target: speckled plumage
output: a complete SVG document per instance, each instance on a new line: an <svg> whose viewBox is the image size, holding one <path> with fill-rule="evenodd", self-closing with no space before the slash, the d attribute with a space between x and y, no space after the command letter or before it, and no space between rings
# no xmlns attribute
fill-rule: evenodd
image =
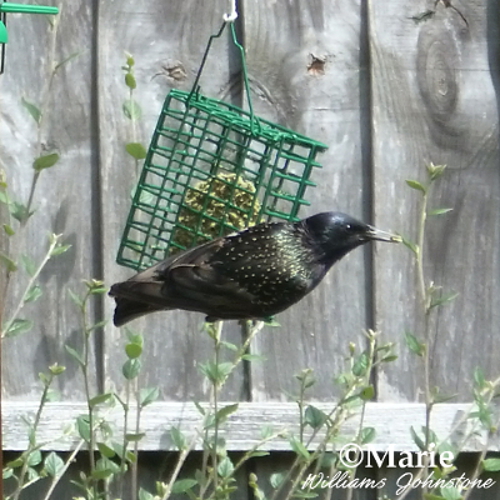
<svg viewBox="0 0 500 500"><path fill-rule="evenodd" d="M118 326L149 312L172 309L183 309L205 313L211 319L260 319L272 316L286 309L301 299L318 285L332 265L351 250L371 240L398 241L396 237L365 224L345 214L335 212L319 213L296 223L265 223L231 235L217 239L171 257L124 282L113 285L109 294L115 297L116 303L114 322Z"/></svg>

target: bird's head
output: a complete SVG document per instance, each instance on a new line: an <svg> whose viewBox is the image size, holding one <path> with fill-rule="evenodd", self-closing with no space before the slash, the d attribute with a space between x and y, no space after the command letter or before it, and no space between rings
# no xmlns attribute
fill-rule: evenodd
<svg viewBox="0 0 500 500"><path fill-rule="evenodd" d="M306 234L310 243L315 247L317 252L321 253L321 259L330 266L355 248L372 240L376 240L390 242L400 242L401 238L398 236L385 231L380 230L370 225L364 223L346 214L339 212L327 212L314 215L308 218L303 221Z"/></svg>

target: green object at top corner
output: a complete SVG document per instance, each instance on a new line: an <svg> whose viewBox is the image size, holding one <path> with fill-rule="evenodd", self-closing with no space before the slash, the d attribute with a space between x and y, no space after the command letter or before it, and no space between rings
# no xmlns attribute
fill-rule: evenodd
<svg viewBox="0 0 500 500"><path fill-rule="evenodd" d="M18 4L16 3L5 2L0 4L0 12L9 13L15 13L38 14L44 14L55 15L59 13L59 8L51 6Z"/></svg>
<svg viewBox="0 0 500 500"><path fill-rule="evenodd" d="M8 39L8 35L7 30L4 23L1 20L0 22L0 43L4 43L3 44L7 43Z"/></svg>

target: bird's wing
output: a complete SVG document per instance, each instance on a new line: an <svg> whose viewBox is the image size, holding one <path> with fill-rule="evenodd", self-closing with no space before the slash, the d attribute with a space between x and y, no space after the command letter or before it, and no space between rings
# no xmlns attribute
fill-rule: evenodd
<svg viewBox="0 0 500 500"><path fill-rule="evenodd" d="M160 263L137 274L128 280L113 286L110 291L110 295L155 306L159 309L182 309L198 311L213 315L219 310L227 315L234 315L243 314L248 308L248 303L252 301L254 297L243 289L232 279L221 274L208 262L225 243L226 239L222 237L173 256Z"/></svg>

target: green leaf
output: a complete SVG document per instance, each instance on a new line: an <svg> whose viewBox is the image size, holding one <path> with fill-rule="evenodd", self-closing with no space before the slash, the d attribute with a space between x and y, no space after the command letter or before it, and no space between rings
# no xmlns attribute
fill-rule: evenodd
<svg viewBox="0 0 500 500"><path fill-rule="evenodd" d="M135 89L137 85L136 82L135 78L133 74L129 72L125 76L125 83L127 87L133 90Z"/></svg>
<svg viewBox="0 0 500 500"><path fill-rule="evenodd" d="M23 222L33 215L34 210L28 212L28 207L23 204L15 201L10 204L9 209L11 214L14 218L20 222Z"/></svg>
<svg viewBox="0 0 500 500"><path fill-rule="evenodd" d="M373 385L368 385L361 390L360 396L362 400L367 401L373 399L375 395L375 390Z"/></svg>
<svg viewBox="0 0 500 500"><path fill-rule="evenodd" d="M182 479L175 481L175 482L172 487L171 493L174 494L178 494L185 493L189 490L190 490L198 484L196 480L187 478L189 479Z"/></svg>
<svg viewBox="0 0 500 500"><path fill-rule="evenodd" d="M37 270L37 265L35 261L28 255L23 254L20 258L20 263L22 266L24 270L30 277L34 276Z"/></svg>
<svg viewBox="0 0 500 500"><path fill-rule="evenodd" d="M194 404L197 409L202 416L205 416L206 412L204 408L203 408L199 402L195 401L194 400Z"/></svg>
<svg viewBox="0 0 500 500"><path fill-rule="evenodd" d="M366 352L362 352L356 359L353 365L352 372L356 377L363 377L366 373L369 365L369 361L368 356Z"/></svg>
<svg viewBox="0 0 500 500"><path fill-rule="evenodd" d="M69 244L67 245L63 245L59 244L50 252L50 256L57 256L62 254L68 251L68 250L73 246Z"/></svg>
<svg viewBox="0 0 500 500"><path fill-rule="evenodd" d="M60 366L57 362L49 366L49 370L52 375L57 376L63 373L66 369L66 367L61 365Z"/></svg>
<svg viewBox="0 0 500 500"><path fill-rule="evenodd" d="M267 456L271 455L270 454L270 452L261 450L254 450L249 454L249 458L257 458Z"/></svg>
<svg viewBox="0 0 500 500"><path fill-rule="evenodd" d="M15 235L15 231L14 230L11 226L7 224L3 224L3 228L5 232L8 236L12 236Z"/></svg>
<svg viewBox="0 0 500 500"><path fill-rule="evenodd" d="M90 399L88 403L91 408L95 408L94 407L107 401L112 397L112 393L103 393L105 394L100 394Z"/></svg>
<svg viewBox="0 0 500 500"><path fill-rule="evenodd" d="M376 437L376 432L375 428L371 427L366 427L361 430L360 435L360 440L361 444L367 444L371 442L373 442Z"/></svg>
<svg viewBox="0 0 500 500"><path fill-rule="evenodd" d="M430 308L436 307L450 303L454 300L459 296L459 293L453 292L449 292L451 293L443 294L439 297L432 297L430 305Z"/></svg>
<svg viewBox="0 0 500 500"><path fill-rule="evenodd" d="M388 363L394 361L398 359L398 356L394 354L381 358L380 362Z"/></svg>
<svg viewBox="0 0 500 500"><path fill-rule="evenodd" d="M433 494L431 493L426 493L428 494L424 494L424 500L445 500L442 496Z"/></svg>
<svg viewBox="0 0 500 500"><path fill-rule="evenodd" d="M425 351L425 345L419 341L418 340L413 334L409 332L405 332L405 341L410 351L417 355L421 357L424 355Z"/></svg>
<svg viewBox="0 0 500 500"><path fill-rule="evenodd" d="M298 455L307 461L311 460L310 459L310 454L309 452L304 445L304 444L294 437L293 437L291 438L290 439L290 444L293 451Z"/></svg>
<svg viewBox="0 0 500 500"><path fill-rule="evenodd" d="M146 434L143 432L139 433L128 433L125 435L125 439L130 442L137 442L141 440L145 437Z"/></svg>
<svg viewBox="0 0 500 500"><path fill-rule="evenodd" d="M134 159L139 160L145 159L147 155L147 151L141 143L129 143L127 144L126 144L125 148L128 154L132 156Z"/></svg>
<svg viewBox="0 0 500 500"><path fill-rule="evenodd" d="M500 458L489 458L482 461L482 466L484 471L491 472L499 472L500 470Z"/></svg>
<svg viewBox="0 0 500 500"><path fill-rule="evenodd" d="M185 449L186 445L186 440L183 434L178 427L174 426L172 426L170 430L170 435L174 444L179 451L181 451Z"/></svg>
<svg viewBox="0 0 500 500"><path fill-rule="evenodd" d="M444 172L446 168L446 165L435 165L431 162L430 164L426 165L427 171L431 181L435 181L436 180L443 175Z"/></svg>
<svg viewBox="0 0 500 500"><path fill-rule="evenodd" d="M125 346L125 350L126 354L129 359L134 359L139 357L142 353L143 349L142 350L142 345L134 343L130 343Z"/></svg>
<svg viewBox="0 0 500 500"><path fill-rule="evenodd" d="M128 119L134 120L138 120L140 119L142 115L142 111L139 105L136 101L132 100L128 100L124 102L123 107L123 111L125 115Z"/></svg>
<svg viewBox="0 0 500 500"><path fill-rule="evenodd" d="M79 308L83 307L84 303L84 301L76 294L70 289L68 289L68 293L71 299Z"/></svg>
<svg viewBox="0 0 500 500"><path fill-rule="evenodd" d="M68 353L69 354L82 366L84 366L85 363L81 354L79 353L73 348L68 345L65 345L65 348Z"/></svg>
<svg viewBox="0 0 500 500"><path fill-rule="evenodd" d="M6 268L9 273L11 272L15 272L18 268L16 262L14 262L11 258L4 254L4 253L0 252L0 261Z"/></svg>
<svg viewBox="0 0 500 500"><path fill-rule="evenodd" d="M440 488L440 492L442 496L445 500L462 500L462 496L459 490L455 487L450 485L451 486L442 487Z"/></svg>
<svg viewBox="0 0 500 500"><path fill-rule="evenodd" d="M139 500L155 500L155 496L146 490L142 487L140 487L139 492L139 496L138 494Z"/></svg>
<svg viewBox="0 0 500 500"><path fill-rule="evenodd" d="M411 188L420 191L425 194L427 190L423 184L418 181L414 180L405 180L406 184Z"/></svg>
<svg viewBox="0 0 500 500"><path fill-rule="evenodd" d="M424 451L425 450L425 446L424 442L418 435L415 430L413 426L410 427L410 432L413 440L417 446L421 451Z"/></svg>
<svg viewBox="0 0 500 500"><path fill-rule="evenodd" d="M485 388L486 384L486 378L485 380L484 370L480 367L476 367L474 371L473 376L475 384L478 389L482 389Z"/></svg>
<svg viewBox="0 0 500 500"><path fill-rule="evenodd" d="M124 364L122 370L123 375L127 380L131 380L135 378L139 375L142 365L140 359L128 359Z"/></svg>
<svg viewBox="0 0 500 500"><path fill-rule="evenodd" d="M265 356L256 354L245 354L241 356L241 359L247 361L266 361L267 358Z"/></svg>
<svg viewBox="0 0 500 500"><path fill-rule="evenodd" d="M89 416L84 414L85 415L79 415L76 420L77 429L80 437L87 442L91 441L90 440L90 429Z"/></svg>
<svg viewBox="0 0 500 500"><path fill-rule="evenodd" d="M217 364L211 361L200 364L199 369L203 375L205 375L212 384L218 384L222 383L233 368L233 364L229 362L225 362Z"/></svg>
<svg viewBox="0 0 500 500"><path fill-rule="evenodd" d="M28 467L27 470L27 478L29 482L33 482L37 480L41 477L37 470L32 467Z"/></svg>
<svg viewBox="0 0 500 500"><path fill-rule="evenodd" d="M13 469L21 467L24 463L24 459L21 457L19 457L11 461L9 461L6 465L6 466Z"/></svg>
<svg viewBox="0 0 500 500"><path fill-rule="evenodd" d="M64 468L64 462L56 453L52 451L46 457L44 461L44 467L48 474L53 477L56 477L60 475Z"/></svg>
<svg viewBox="0 0 500 500"><path fill-rule="evenodd" d="M40 110L37 106L23 98L21 100L22 105L24 106L35 121L39 126L40 122L42 114Z"/></svg>
<svg viewBox="0 0 500 500"><path fill-rule="evenodd" d="M139 395L140 407L144 407L156 401L159 397L160 392L158 387L153 387L149 388L142 388L140 391Z"/></svg>
<svg viewBox="0 0 500 500"><path fill-rule="evenodd" d="M304 415L304 419L306 424L310 426L314 429L318 429L322 427L328 418L327 414L321 410L312 405L308 405L306 409Z"/></svg>
<svg viewBox="0 0 500 500"><path fill-rule="evenodd" d="M116 454L114 450L110 447L104 443L100 442L96 444L99 451L104 457L109 458L113 458Z"/></svg>
<svg viewBox="0 0 500 500"><path fill-rule="evenodd" d="M416 255L417 255L419 250L418 245L413 242L410 240L404 237L402 237L402 243L408 248Z"/></svg>
<svg viewBox="0 0 500 500"><path fill-rule="evenodd" d="M100 480L104 480L112 476L114 472L111 468L103 468L101 469L97 469L93 471L91 475L92 479L99 481Z"/></svg>
<svg viewBox="0 0 500 500"><path fill-rule="evenodd" d="M41 287L37 284L34 284L26 294L24 298L24 302L26 303L33 302L37 300L41 297L42 293Z"/></svg>
<svg viewBox="0 0 500 500"><path fill-rule="evenodd" d="M54 72L58 71L60 68L72 60L80 55L80 52L74 52L57 64L56 64L54 68Z"/></svg>
<svg viewBox="0 0 500 500"><path fill-rule="evenodd" d="M227 478L231 476L233 474L234 470L234 466L232 462L228 456L225 456L220 462L218 465L217 470L218 474L223 478Z"/></svg>
<svg viewBox="0 0 500 500"><path fill-rule="evenodd" d="M238 346L235 345L235 344L225 341L221 341L220 344L230 350L235 352L238 350Z"/></svg>
<svg viewBox="0 0 500 500"><path fill-rule="evenodd" d="M218 410L216 414L216 418L218 423L222 423L227 420L227 417L238 410L238 403L236 403L224 407Z"/></svg>
<svg viewBox="0 0 500 500"><path fill-rule="evenodd" d="M33 467L37 466L38 465L42 462L42 455L40 451L41 450L33 450L29 455L27 460L28 466Z"/></svg>
<svg viewBox="0 0 500 500"><path fill-rule="evenodd" d="M429 216L433 216L442 215L450 212L453 211L453 208L440 208L436 209L429 211L427 215Z"/></svg>
<svg viewBox="0 0 500 500"><path fill-rule="evenodd" d="M37 158L33 163L33 167L36 172L40 172L45 169L53 167L59 160L60 158L59 154L55 153L51 153L53 154L44 155Z"/></svg>
<svg viewBox="0 0 500 500"><path fill-rule="evenodd" d="M285 478L285 474L283 473L273 473L269 478L269 482L272 488L275 489L279 488L283 482Z"/></svg>
<svg viewBox="0 0 500 500"><path fill-rule="evenodd" d="M7 330L5 334L6 337L14 337L27 332L31 330L34 325L34 321L23 319L17 318L12 321Z"/></svg>
<svg viewBox="0 0 500 500"><path fill-rule="evenodd" d="M10 478L11 477L13 477L14 473L13 469L9 467L5 467L3 470L3 479L6 480Z"/></svg>

